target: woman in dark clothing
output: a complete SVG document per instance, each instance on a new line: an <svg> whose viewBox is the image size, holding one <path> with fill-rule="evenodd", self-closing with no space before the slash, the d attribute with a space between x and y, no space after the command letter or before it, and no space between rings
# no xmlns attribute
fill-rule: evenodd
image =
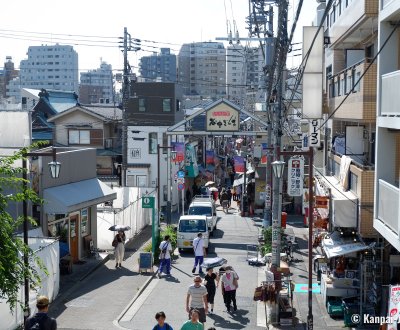
<svg viewBox="0 0 400 330"><path fill-rule="evenodd" d="M214 303L214 299L216 291L216 286L215 282L217 279L217 275L213 272L213 268L209 266L206 270L207 272L204 278L206 282L205 287L206 285L207 293L207 300L209 304L210 302L211 308L209 313L211 314L213 313Z"/></svg>

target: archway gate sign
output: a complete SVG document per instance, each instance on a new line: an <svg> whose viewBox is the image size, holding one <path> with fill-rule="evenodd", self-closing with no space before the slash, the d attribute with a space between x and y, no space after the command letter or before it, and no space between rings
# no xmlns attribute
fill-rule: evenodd
<svg viewBox="0 0 400 330"><path fill-rule="evenodd" d="M267 122L258 116L245 110L227 99L222 98L201 109L174 125L168 128L166 134L169 135L219 135L242 136L246 135L251 136L266 136L267 134L266 128L269 124ZM255 120L265 130L255 131L240 131L240 114L243 114ZM186 130L186 124L195 118L203 114L206 113L206 129L203 131Z"/></svg>

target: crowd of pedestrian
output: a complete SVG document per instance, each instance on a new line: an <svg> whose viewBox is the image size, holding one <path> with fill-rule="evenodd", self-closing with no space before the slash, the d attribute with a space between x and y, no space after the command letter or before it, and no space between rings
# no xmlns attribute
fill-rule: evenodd
<svg viewBox="0 0 400 330"><path fill-rule="evenodd" d="M193 283L188 287L186 299L186 311L188 314L188 320L181 326L180 330L203 330L207 315L214 314L214 301L218 286L220 285L224 303L226 307L227 312L237 311L236 296L236 291L238 287L239 276L234 270L232 266L224 266L219 269L217 274L212 267L207 267L204 279L199 275L194 276ZM166 318L165 312L160 311L155 316L157 323L152 330L173 330L172 326L165 322ZM161 253L167 253L169 244L169 238L167 235L164 240L160 245ZM206 330L215 330L215 328L211 327ZM201 241L201 236L197 236Z"/></svg>

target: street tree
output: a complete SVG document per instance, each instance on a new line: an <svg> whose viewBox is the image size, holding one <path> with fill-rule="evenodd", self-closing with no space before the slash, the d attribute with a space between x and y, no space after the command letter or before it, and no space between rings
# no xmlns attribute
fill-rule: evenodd
<svg viewBox="0 0 400 330"><path fill-rule="evenodd" d="M22 237L17 234L21 231L21 227L25 219L22 215L15 218L10 214L9 209L10 204L17 203L21 203L25 200L32 203L41 204L41 199L30 187L29 180L27 183L27 187L24 191L22 175L24 169L17 165L28 151L25 147L13 155L0 158L0 300L6 300L9 306L11 311L14 311L18 304L22 306L24 302L19 298L19 293L24 284L25 277L29 278L30 287L37 287L42 283L37 269L41 269L48 274L41 261L29 247L24 244ZM29 263L28 267L25 266L23 258L25 252L29 257ZM32 224L36 224L33 218L29 217L25 220Z"/></svg>

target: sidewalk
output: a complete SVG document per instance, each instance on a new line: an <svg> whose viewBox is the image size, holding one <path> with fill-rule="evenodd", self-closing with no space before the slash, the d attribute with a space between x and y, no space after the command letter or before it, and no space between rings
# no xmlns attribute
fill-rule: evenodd
<svg viewBox="0 0 400 330"><path fill-rule="evenodd" d="M152 278L153 274L138 274L138 262L139 252L151 239L151 225L147 227L129 242L126 247L125 259L121 269L115 269L114 255L103 254L100 259L86 259L83 264L73 265L73 273L68 275L62 275L60 279L60 293L51 305L49 315L57 319L58 329L108 329L119 328L113 322L130 302L135 295L141 292L141 288Z"/></svg>

